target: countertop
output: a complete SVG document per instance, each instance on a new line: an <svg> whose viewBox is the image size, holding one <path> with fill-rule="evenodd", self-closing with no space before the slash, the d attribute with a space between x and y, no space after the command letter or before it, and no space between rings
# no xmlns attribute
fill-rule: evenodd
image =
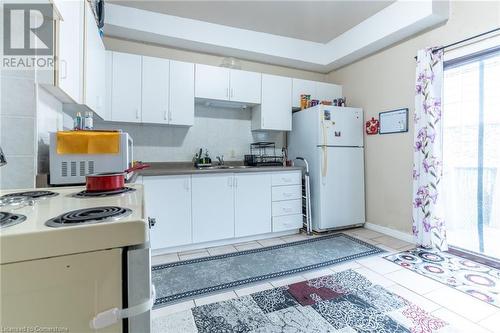
<svg viewBox="0 0 500 333"><path fill-rule="evenodd" d="M198 169L194 167L192 163L186 162L144 162L151 166L148 168L134 172L138 176L152 176L169 175L192 174L230 173L238 173L261 172L270 172L285 171L302 170L302 167L297 166L287 167L278 166L262 167L242 167L243 164L235 162L226 162L225 166L229 167L227 168Z"/></svg>

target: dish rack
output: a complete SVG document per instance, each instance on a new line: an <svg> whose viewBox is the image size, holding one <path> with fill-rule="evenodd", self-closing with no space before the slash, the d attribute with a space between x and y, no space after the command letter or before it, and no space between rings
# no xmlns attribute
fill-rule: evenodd
<svg viewBox="0 0 500 333"><path fill-rule="evenodd" d="M276 154L276 148L274 142L258 142L250 144L250 154L244 156L244 161L245 165L250 166L279 166L283 165L283 156Z"/></svg>

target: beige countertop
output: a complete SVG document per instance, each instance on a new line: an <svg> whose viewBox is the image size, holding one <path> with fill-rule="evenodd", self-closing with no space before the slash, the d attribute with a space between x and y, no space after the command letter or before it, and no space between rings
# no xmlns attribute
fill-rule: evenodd
<svg viewBox="0 0 500 333"><path fill-rule="evenodd" d="M285 171L302 170L302 167L284 167L280 166L258 167L244 167L241 163L235 162L226 162L225 167L227 168L220 168L216 167L212 168L205 168L199 169L194 167L192 163L188 162L144 162L150 165L150 168L140 170L135 173L139 176L153 176L168 175L191 174L229 173L237 173L260 172L270 172Z"/></svg>

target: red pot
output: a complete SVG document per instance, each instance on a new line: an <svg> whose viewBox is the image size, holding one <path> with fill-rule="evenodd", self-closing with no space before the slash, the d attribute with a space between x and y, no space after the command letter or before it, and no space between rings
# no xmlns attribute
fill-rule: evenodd
<svg viewBox="0 0 500 333"><path fill-rule="evenodd" d="M91 192L98 192L113 191L121 189L125 187L125 178L127 174L131 172L149 167L149 164L139 164L127 169L122 172L115 172L103 173L91 174L86 176L86 191Z"/></svg>

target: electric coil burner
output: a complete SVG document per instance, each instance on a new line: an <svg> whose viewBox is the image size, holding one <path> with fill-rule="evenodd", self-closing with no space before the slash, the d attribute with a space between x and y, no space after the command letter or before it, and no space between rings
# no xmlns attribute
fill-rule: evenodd
<svg viewBox="0 0 500 333"><path fill-rule="evenodd" d="M104 222L109 222L118 220L131 214L133 210L116 206L103 206L101 207L96 207L76 210L68 212L45 222L45 225L51 227L59 227L72 226L86 224L92 224Z"/></svg>
<svg viewBox="0 0 500 333"><path fill-rule="evenodd" d="M111 191L90 192L85 190L74 194L74 197L82 198L91 197L89 198L113 196L135 191L136 190L134 188L126 187L120 189Z"/></svg>
<svg viewBox="0 0 500 333"><path fill-rule="evenodd" d="M26 220L26 216L18 214L14 214L6 212L0 212L0 229L3 228L9 227L22 222Z"/></svg>
<svg viewBox="0 0 500 333"><path fill-rule="evenodd" d="M2 198L15 197L21 196L26 197L33 199L36 199L48 197L53 197L58 195L58 193L50 191L44 190L36 190L34 191L30 191L13 193L7 194L2 196Z"/></svg>

